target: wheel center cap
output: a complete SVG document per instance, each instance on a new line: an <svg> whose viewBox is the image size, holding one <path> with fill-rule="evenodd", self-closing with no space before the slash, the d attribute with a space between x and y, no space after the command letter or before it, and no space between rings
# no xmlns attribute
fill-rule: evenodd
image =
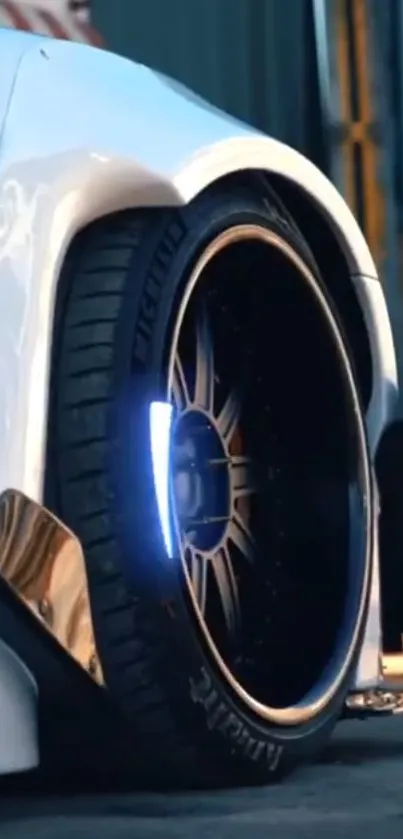
<svg viewBox="0 0 403 839"><path fill-rule="evenodd" d="M188 543L200 551L211 553L221 541L225 533L230 515L230 487L229 462L225 447L215 424L206 413L196 410L184 412L178 419L174 430L173 449L173 497L179 523Z"/></svg>

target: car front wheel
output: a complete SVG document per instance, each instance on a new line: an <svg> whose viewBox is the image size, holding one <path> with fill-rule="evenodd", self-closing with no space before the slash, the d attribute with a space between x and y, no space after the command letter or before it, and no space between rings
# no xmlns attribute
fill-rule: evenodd
<svg viewBox="0 0 403 839"><path fill-rule="evenodd" d="M358 389L343 331L306 242L276 199L256 185L216 186L183 209L130 210L98 221L77 236L66 262L57 305L51 389L48 483L53 510L77 533L84 547L96 639L106 685L125 716L133 743L133 760L152 784L191 786L264 782L311 756L322 746L340 715L359 650L368 597L372 504L369 461ZM155 458L168 433L163 418L150 420L151 406L171 404L169 475L171 518L161 522Z"/></svg>

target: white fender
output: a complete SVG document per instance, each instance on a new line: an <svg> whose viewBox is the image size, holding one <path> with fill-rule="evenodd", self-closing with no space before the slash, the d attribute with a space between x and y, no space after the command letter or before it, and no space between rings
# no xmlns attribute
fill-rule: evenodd
<svg viewBox="0 0 403 839"><path fill-rule="evenodd" d="M4 85L4 62L16 70L4 123L0 152L0 315L3 319L0 331L0 490L13 485L34 499L41 502L45 449L48 384L54 304L61 263L76 231L94 219L112 211L137 206L176 206L185 204L216 179L236 170L256 168L282 175L298 184L316 203L334 229L344 251L363 306L370 336L375 374L368 423L373 448L391 412L397 389L396 363L388 315L374 264L363 236L347 206L334 187L315 166L292 149L236 121L208 105L180 85L140 65L91 47L0 29L0 53L3 59L0 86ZM2 46L15 40L18 47L25 42L25 51L19 63ZM5 73L6 86L12 76L11 68Z"/></svg>
<svg viewBox="0 0 403 839"><path fill-rule="evenodd" d="M26 50L27 45L24 33L15 33L15 37L7 38L1 40L1 47L2 51L1 58L0 97L0 140L5 119L11 99L14 83L20 62Z"/></svg>

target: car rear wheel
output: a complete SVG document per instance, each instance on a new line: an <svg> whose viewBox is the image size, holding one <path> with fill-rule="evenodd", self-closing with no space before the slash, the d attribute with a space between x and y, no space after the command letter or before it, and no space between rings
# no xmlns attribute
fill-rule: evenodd
<svg viewBox="0 0 403 839"><path fill-rule="evenodd" d="M181 210L131 210L96 222L77 237L66 262L57 305L52 372L47 487L47 502L78 535L84 547L97 645L106 684L128 722L135 760L149 782L185 786L263 782L314 754L322 745L340 715L356 661L367 607L372 507L370 469L357 384L340 324L307 246L276 198L247 185L234 188L217 187ZM169 463L169 480L161 491L157 472Z"/></svg>

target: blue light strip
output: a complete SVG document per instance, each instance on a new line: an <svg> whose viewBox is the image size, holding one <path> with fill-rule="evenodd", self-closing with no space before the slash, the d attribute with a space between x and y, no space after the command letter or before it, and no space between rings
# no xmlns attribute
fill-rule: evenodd
<svg viewBox="0 0 403 839"><path fill-rule="evenodd" d="M153 472L159 516L164 542L168 556L172 559L173 549L173 543L170 512L170 468L171 432L173 411L172 405L167 402L156 402L150 404L150 431Z"/></svg>

